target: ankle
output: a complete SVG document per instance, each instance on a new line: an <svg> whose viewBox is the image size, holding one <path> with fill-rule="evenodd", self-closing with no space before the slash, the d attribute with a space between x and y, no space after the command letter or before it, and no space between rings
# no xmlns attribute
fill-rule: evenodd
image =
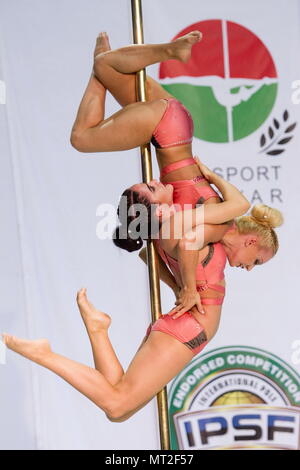
<svg viewBox="0 0 300 470"><path fill-rule="evenodd" d="M176 48L174 42L169 42L171 43L167 43L165 49L166 56L167 56L165 60L176 59L177 59Z"/></svg>
<svg viewBox="0 0 300 470"><path fill-rule="evenodd" d="M32 354L33 357L31 359L36 363L40 365L44 365L50 363L54 354L52 350L50 351L38 351Z"/></svg>
<svg viewBox="0 0 300 470"><path fill-rule="evenodd" d="M108 337L108 329L102 328L98 328L94 327L96 328L87 328L88 335L92 338L95 337L100 337L98 336L104 337Z"/></svg>

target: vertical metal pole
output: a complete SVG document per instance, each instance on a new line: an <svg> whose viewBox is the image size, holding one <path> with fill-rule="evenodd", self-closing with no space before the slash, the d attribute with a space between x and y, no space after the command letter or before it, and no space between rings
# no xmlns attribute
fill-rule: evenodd
<svg viewBox="0 0 300 470"><path fill-rule="evenodd" d="M158 262L154 248L153 242L147 240L147 251L150 291L151 305L152 321L158 320L161 310ZM166 387L157 394L157 399L159 419L161 450L170 450L170 444L168 414L167 389ZM133 32L133 42L136 44L144 44L142 12L141 0L131 0ZM143 181L148 183L152 178L152 168L150 143L141 147L141 158ZM137 97L138 101L146 101L146 75L145 68L137 73Z"/></svg>

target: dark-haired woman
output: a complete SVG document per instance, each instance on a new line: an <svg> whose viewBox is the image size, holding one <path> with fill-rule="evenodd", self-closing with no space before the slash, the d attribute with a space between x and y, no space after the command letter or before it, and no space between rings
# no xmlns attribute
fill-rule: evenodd
<svg viewBox="0 0 300 470"><path fill-rule="evenodd" d="M136 103L135 81L135 72L150 64L169 59L175 59L187 62L190 58L192 46L201 40L202 35L199 31L195 31L168 44L130 46L111 51L107 34L102 32L97 39L94 55L94 70L80 105L72 131L71 140L72 145L81 152L99 152L124 150L138 146L150 141L155 145L158 163L161 170L160 182L153 180L148 183L135 184L123 192L123 197L127 198L128 210L132 204L142 204L148 211L149 220L154 203L159 211L162 204L173 205L178 208L195 207L197 203L204 204L213 204L221 201L218 195L212 188L204 177L192 154L193 121L189 112L182 104L166 91L152 78L147 78L148 101L144 103ZM141 237L132 237L128 231L124 237L124 229L120 238L118 227L113 240L116 245L129 251L134 251L142 248L143 242ZM104 120L105 93L107 88L124 109ZM188 292L176 291L184 306L188 308L191 302L186 299L194 298L199 310L201 310L200 298L194 288L192 293ZM129 227L130 217L121 220L121 227ZM160 259L162 271L168 272Z"/></svg>
<svg viewBox="0 0 300 470"><path fill-rule="evenodd" d="M94 70L80 105L72 131L71 140L72 145L81 152L87 153L125 150L137 147L150 141L155 145L158 163L161 170L160 183L154 180L147 183L136 184L124 191L123 196L133 203L140 203L150 208L151 204L168 204L173 203L181 206L185 204L210 203L220 202L218 195L210 186L203 176L193 157L191 144L193 136L193 121L187 109L176 99L151 78L147 78L148 101L146 103L136 102L135 83L135 72L148 65L168 59L175 59L187 62L190 58L192 46L201 40L202 35L199 31L195 31L168 44L130 46L111 51L106 33L101 33L98 38L94 54ZM107 89L124 108L104 120L105 95ZM140 249L142 245L142 239L132 239L129 234L127 239L120 239L117 230L115 240L116 245L129 251Z"/></svg>
<svg viewBox="0 0 300 470"><path fill-rule="evenodd" d="M186 62L191 58L191 48L203 38L199 31L195 31L170 43L149 45L133 45L111 51L107 34L102 32L97 39L94 55L94 69L81 103L72 131L71 142L80 152L99 152L125 150L152 141L156 147L157 160L161 171L160 182L154 180L148 183L135 184L123 193L129 203L142 203L150 211L154 203L158 212L163 204L179 206L183 209L186 204L195 207L198 203L208 205L219 203L221 200L205 178L192 153L193 122L189 113L180 102L162 88L156 81L149 77L147 79L148 101L144 103L136 103L135 81L135 72L148 65L170 59L175 59ZM130 251L141 249L143 242L141 238L132 238L130 234L121 239L117 228L115 241L117 245ZM106 90L110 91L123 108L112 116L104 120L104 111ZM190 293L185 285L185 293L176 291L183 308L190 308L193 297L195 304L200 305L200 299L194 289ZM241 257L239 265L249 265L246 258ZM161 261L161 270L168 276L167 268ZM121 220L121 226L129 226L126 215L125 220ZM218 228L213 230L217 234ZM184 271L188 270L186 265ZM222 236L222 226L220 230Z"/></svg>

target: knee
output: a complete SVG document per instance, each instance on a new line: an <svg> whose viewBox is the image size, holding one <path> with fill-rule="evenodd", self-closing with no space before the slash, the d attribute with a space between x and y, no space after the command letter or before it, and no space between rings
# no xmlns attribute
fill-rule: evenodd
<svg viewBox="0 0 300 470"><path fill-rule="evenodd" d="M182 251L194 249L192 248L196 249L196 245L192 245L197 243L197 236L199 237L198 233L196 232L195 228L190 231L183 234L181 239L178 244L178 249ZM201 240L203 239L200 236Z"/></svg>
<svg viewBox="0 0 300 470"><path fill-rule="evenodd" d="M106 415L109 420L113 422L121 422L125 421L135 412L133 407L129 403L130 391L123 383L123 378L115 387L115 393L114 397L112 397L110 402L108 406L105 410Z"/></svg>
<svg viewBox="0 0 300 470"><path fill-rule="evenodd" d="M120 415L120 417L118 413L117 415L106 414L106 415L110 422L118 423L126 421L129 417L129 415Z"/></svg>
<svg viewBox="0 0 300 470"><path fill-rule="evenodd" d="M106 415L110 422L123 422L127 420L130 416L130 415L126 409L118 404L111 406L109 410L106 411Z"/></svg>

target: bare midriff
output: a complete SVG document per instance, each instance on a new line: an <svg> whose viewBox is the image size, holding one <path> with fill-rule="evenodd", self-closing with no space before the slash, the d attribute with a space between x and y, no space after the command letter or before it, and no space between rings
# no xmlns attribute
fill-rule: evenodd
<svg viewBox="0 0 300 470"><path fill-rule="evenodd" d="M160 171L166 166L175 162L190 158L193 158L192 147L190 143L186 145L180 145L180 146L163 149L156 149L156 154L159 167ZM167 183L173 181L187 179L191 179L197 176L203 176L198 166L195 164L173 171L169 174L164 177L162 182Z"/></svg>

